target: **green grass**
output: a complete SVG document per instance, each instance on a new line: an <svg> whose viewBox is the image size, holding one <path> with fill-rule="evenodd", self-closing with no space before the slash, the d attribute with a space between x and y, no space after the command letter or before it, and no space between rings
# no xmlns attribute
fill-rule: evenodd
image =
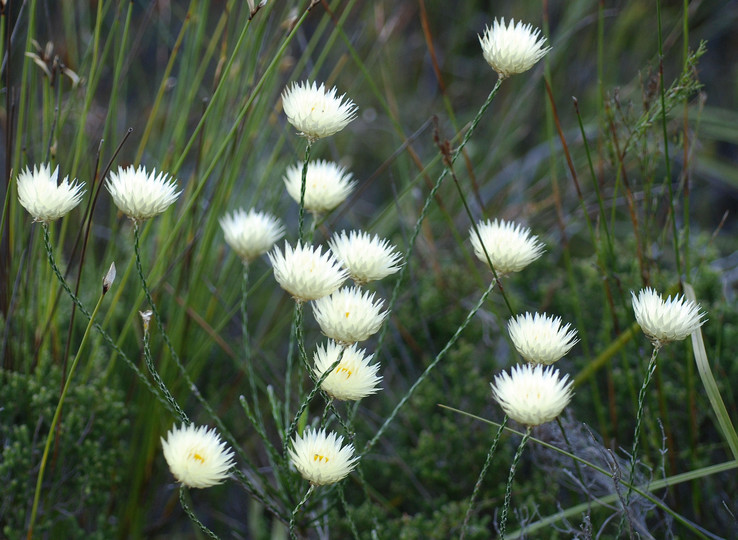
<svg viewBox="0 0 738 540"><path fill-rule="evenodd" d="M726 55L738 13L713 2L601 4L578 0L559 4L483 3L323 1L314 6L270 1L250 19L249 6L238 0L157 2L29 2L0 11L0 52L4 55L2 108L4 203L0 228L0 351L0 479L8 487L0 498L0 537L26 537L44 446L65 380L72 375L42 482L33 537L184 538L194 534L163 456L160 439L178 419L173 399L194 423L215 426L236 450L239 473L223 486L187 492L188 507L219 537L282 538L308 484L290 469L282 452L284 432L314 383L304 374L293 329L294 303L277 285L266 257L249 265L246 305L255 396L242 342L242 264L226 245L217 219L237 207L267 210L284 220L291 245L297 240L298 207L283 191L283 171L304 158L305 143L283 117L280 96L287 83L309 79L336 86L359 105L359 118L343 131L312 146L310 158L341 161L360 182L355 194L316 225L315 243L324 244L334 232L358 227L388 238L408 256L406 270L371 287L394 309L382 334L362 344L382 364L383 390L354 406L338 403L337 412L355 430L361 468L337 487L317 488L294 518L300 534L316 538L321 527L338 537L417 538L458 538L477 478L503 415L488 390L494 375L519 361L506 334L509 315L532 311L555 313L577 328L581 342L556 366L576 381L575 397L562 418L570 444L556 426L533 429L514 478L507 538L525 532L533 538L616 537L620 508L612 474L627 482L638 395L652 348L635 323L629 293L649 285L668 295L692 289L708 316L701 338L665 346L647 396L632 502L625 527L661 537L730 537L735 525L737 397L731 383L738 380L734 242L736 99L727 89L738 74ZM168 171L183 191L174 207L140 227L140 265L172 348L152 320L149 360L172 396L168 402L147 369L140 312L149 308L136 267L133 225L116 208L102 184L109 170L132 164ZM83 307L92 312L111 261L119 275L100 308L74 374L70 371L89 322L55 277L48 262L41 229L17 201L16 177L23 168L47 161L87 185L81 206L49 228L56 262ZM504 277L457 337L457 331L491 283L492 275L474 255L468 237L471 223L495 217L525 223L546 245L545 256L520 273ZM496 16L527 21L547 33L553 51L531 70L505 80L483 110L498 77L483 60L477 37ZM508 424L476 497L466 539L495 536L510 465L524 429ZM307 358L323 338L306 305L303 330ZM326 404L318 393L297 426L320 420ZM458 155L452 171L443 166L444 142ZM345 432L331 412L328 427Z"/></svg>

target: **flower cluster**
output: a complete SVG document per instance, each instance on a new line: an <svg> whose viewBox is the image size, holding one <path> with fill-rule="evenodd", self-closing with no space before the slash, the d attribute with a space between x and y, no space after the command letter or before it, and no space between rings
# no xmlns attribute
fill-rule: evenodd
<svg viewBox="0 0 738 540"><path fill-rule="evenodd" d="M562 325L561 318L538 313L532 314L526 313L510 319L508 323L508 331L516 349L523 358L529 363L550 365L556 362L569 352L572 347L578 342L576 330L570 330L570 324Z"/></svg>
<svg viewBox="0 0 738 540"><path fill-rule="evenodd" d="M504 78L527 71L552 49L545 45L546 41L544 37L540 37L540 30L535 29L529 24L525 24L511 20L507 26L503 17L499 22L496 18L492 25L485 28L484 36L479 36L484 58L488 63L498 74L500 78Z"/></svg>
<svg viewBox="0 0 738 540"><path fill-rule="evenodd" d="M378 391L382 377L377 375L379 364L371 364L372 356L366 356L366 351L358 349L356 344L346 346L330 340L325 346L318 346L314 355L314 374L318 380L337 362L339 362L332 371L324 380L321 387L327 394L336 399L346 401L357 401Z"/></svg>
<svg viewBox="0 0 738 540"><path fill-rule="evenodd" d="M163 171L156 175L156 169L149 173L143 165L136 168L130 166L126 168L120 167L117 172L111 172L106 183L106 187L120 211L134 221L138 222L152 218L166 211L171 204L175 202L181 192L177 191L176 181Z"/></svg>
<svg viewBox="0 0 738 540"><path fill-rule="evenodd" d="M358 108L351 99L346 98L345 94L338 97L336 87L327 90L322 82L319 87L314 83L305 82L303 83L294 83L283 91L282 98L283 109L289 122L298 130L299 134L312 141L332 135L345 128L351 121L355 119Z"/></svg>
<svg viewBox="0 0 738 540"><path fill-rule="evenodd" d="M167 439L161 438L164 457L172 473L177 481L186 486L194 488L206 488L223 482L228 476L230 469L234 466L233 453L220 438L214 429L210 430L205 426L197 427L191 424L187 426L183 425L178 429L175 425L167 434Z"/></svg>
<svg viewBox="0 0 738 540"><path fill-rule="evenodd" d="M670 341L681 341L698 329L705 321L705 313L701 311L700 306L682 296L668 297L665 302L661 295L650 287L639 291L638 297L631 291L633 308L637 322L647 337L658 347Z"/></svg>
<svg viewBox="0 0 738 540"><path fill-rule="evenodd" d="M220 224L223 231L226 243L233 249L244 262L250 262L271 249L274 245L284 234L284 228L278 219L269 214L253 210L247 211L239 209L220 218Z"/></svg>
<svg viewBox="0 0 738 540"><path fill-rule="evenodd" d="M58 183L59 166L52 172L49 164L43 164L32 169L27 168L20 173L17 179L18 198L21 205L34 217L34 221L48 223L64 216L79 204L84 194L84 183L78 184L76 179L70 183L67 175L62 182Z"/></svg>
<svg viewBox="0 0 738 540"><path fill-rule="evenodd" d="M346 477L356 465L358 458L354 456L354 445L342 445L343 437L338 435L334 432L328 433L323 429L317 430L307 427L301 436L296 434L289 452L290 460L303 477L312 484L317 486L336 483Z"/></svg>
<svg viewBox="0 0 738 540"><path fill-rule="evenodd" d="M487 265L491 262L494 269L499 276L503 276L513 272L519 272L542 255L545 247L530 230L518 224L495 219L494 222L488 220L477 224L477 232L472 227L469 232L471 241L476 257Z"/></svg>
<svg viewBox="0 0 738 540"><path fill-rule="evenodd" d="M336 163L323 160L309 162L306 174L306 178L304 198L304 209L314 214L323 214L332 210L344 201L355 187L357 182L353 180L352 174ZM287 168L285 174L284 181L287 192L294 201L300 204L301 199L303 163L299 163Z"/></svg>

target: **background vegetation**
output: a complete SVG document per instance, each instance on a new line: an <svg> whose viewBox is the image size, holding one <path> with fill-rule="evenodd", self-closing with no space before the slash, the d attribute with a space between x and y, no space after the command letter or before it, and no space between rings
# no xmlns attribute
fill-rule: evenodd
<svg viewBox="0 0 738 540"><path fill-rule="evenodd" d="M736 223L738 130L735 2L661 2L663 59L659 55L657 3L640 1L478 2L323 0L307 12L307 2L269 2L251 19L247 1L86 1L8 0L0 13L4 201L0 271L2 329L0 387L0 536L25 536L41 452L63 380L87 325L48 266L39 228L17 202L15 176L25 166L51 160L66 175L87 182L88 194L81 207L51 227L57 258L85 306L94 306L103 274L114 260L120 273L98 320L118 346L118 353L95 332L74 378L45 478L36 535L49 538L191 538L194 529L181 510L158 440L176 420L138 379L120 354L143 369L140 311L147 306L133 267L133 229L100 187L108 167L141 163L174 174L184 192L175 208L144 226L142 245L147 276L170 337L193 381L254 465L255 479L270 483L269 457L238 401L249 389L241 360L240 263L224 244L217 218L239 206L271 211L286 221L289 241L294 242L298 210L283 190L282 172L303 156L304 144L281 114L280 94L288 82L310 79L337 86L359 105L359 118L343 132L313 147L313 157L341 161L361 183L355 194L317 227L316 243L344 228L362 228L387 237L404 251L425 198L443 167L435 138L457 144L497 79L482 58L477 36L496 17L517 18L544 29L554 50L531 71L506 80L454 169L476 219L500 217L528 224L548 247L543 259L502 283L513 310L555 312L577 328L581 342L558 366L577 380L576 394L563 420L573 453L626 477L638 392L651 346L634 325L629 292L648 285L672 294L689 281L710 320L703 328L709 362L730 415L737 419ZM344 487L361 538L455 538L492 438L502 414L490 397L489 384L494 374L518 361L504 330L511 312L495 291L430 378L423 383L362 463L366 490L353 474ZM415 249L381 351L383 391L362 401L357 413L357 447L361 449L460 324L492 279L467 242L470 221L449 178L438 192ZM706 537L731 537L736 529L736 462L714 417L687 341L664 348L649 396L638 475L640 483L668 479L652 493L672 511L700 527ZM614 493L613 479L588 469L578 476L570 459L532 442L514 482L512 528L523 527L531 538L614 537L619 503L595 504L594 499ZM267 415L271 395L282 397L293 301L275 284L267 261L253 263L248 308L260 403ZM285 536L284 526L238 486L230 484L191 494L196 514L223 538L264 538ZM517 436L507 431L482 487L469 538L492 537ZM212 420L184 380L156 331L151 345L160 375L194 421L212 425ZM658 538L697 535L654 504L638 498L630 515ZM301 524L308 536L351 534L334 490L311 509L319 519ZM559 428L542 426L532 436L565 449ZM296 492L273 497L288 513L303 494ZM308 344L319 342L319 329L308 316ZM377 285L378 294L389 299L393 280ZM661 68L668 121L662 126ZM280 445L278 430L268 421L268 436Z"/></svg>

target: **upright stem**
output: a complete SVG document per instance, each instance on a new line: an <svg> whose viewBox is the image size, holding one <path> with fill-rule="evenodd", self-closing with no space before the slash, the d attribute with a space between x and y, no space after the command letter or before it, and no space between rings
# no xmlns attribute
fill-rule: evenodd
<svg viewBox="0 0 738 540"><path fill-rule="evenodd" d="M27 537L30 540L33 536L33 529L37 513L43 479L51 443L56 426L59 419L66 396L71 383L72 378L81 356L83 350L89 337L94 320L102 303L105 293L102 293L92 313L81 342L71 366L59 400L49 429L37 478ZM48 225L44 224L44 229L47 233Z"/></svg>
<svg viewBox="0 0 738 540"><path fill-rule="evenodd" d="M315 487L312 483L302 499L296 506L293 510L291 516L289 524L289 535L290 539L296 539L295 532L294 533L295 526L296 516L299 510L307 501L309 497L312 493Z"/></svg>
<svg viewBox="0 0 738 540"><path fill-rule="evenodd" d="M657 356L660 350L660 344L655 344L648 366L645 378L638 395L638 405L636 421L633 438L633 444L631 452L630 468L628 484L629 484L625 497L625 504L627 507L632 491L632 485L634 480L637 458L637 454L639 450L639 441L644 409L644 403L647 389L651 381L657 365Z"/></svg>
<svg viewBox="0 0 738 540"><path fill-rule="evenodd" d="M460 539L463 540L467 531L469 521L473 510L474 504L493 457L496 451L502 433L506 425L508 418L506 414L499 426L495 436L488 452L486 459L473 490L461 530Z"/></svg>
<svg viewBox="0 0 738 540"><path fill-rule="evenodd" d="M312 141L308 138L305 151L304 162L302 170L301 185L301 190L299 206L298 221L298 239L301 243L303 239L304 213L304 204L308 166L311 151Z"/></svg>
<svg viewBox="0 0 738 540"><path fill-rule="evenodd" d="M189 518L205 535L214 540L219 540L219 537L202 523L196 516L186 500L187 488L182 484L179 491L179 499L181 507Z"/></svg>
<svg viewBox="0 0 738 540"><path fill-rule="evenodd" d="M476 304L470 311L465 319L443 348L402 398L371 440L365 445L362 455L367 453L374 446L397 415L399 411L410 398L419 385L424 381L439 362L444 358L446 354L458 339L463 331L468 325L494 288L495 282L492 282Z"/></svg>
<svg viewBox="0 0 738 540"><path fill-rule="evenodd" d="M250 335L248 329L248 299L249 277L249 263L244 260L243 267L241 309L242 343L244 356L244 360L250 387L255 415L261 421L262 417L259 405L254 368L252 359Z"/></svg>
<svg viewBox="0 0 738 540"><path fill-rule="evenodd" d="M503 509L501 514L500 529L500 536L501 540L504 540L507 520L511 499L513 479L525 445L530 437L531 427L527 427L527 428L519 445L514 456L510 469L506 486Z"/></svg>

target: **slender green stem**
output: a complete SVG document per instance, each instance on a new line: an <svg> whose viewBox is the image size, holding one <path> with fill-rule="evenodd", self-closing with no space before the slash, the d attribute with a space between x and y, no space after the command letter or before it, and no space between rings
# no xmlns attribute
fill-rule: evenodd
<svg viewBox="0 0 738 540"><path fill-rule="evenodd" d="M297 331L298 313L302 308L300 302L295 302L295 306L293 312L292 323L290 329L290 336L288 348L285 375L284 404L284 417L283 424L285 424L290 420L291 414L290 407L292 387L292 379L295 368L294 361L294 353Z"/></svg>
<svg viewBox="0 0 738 540"><path fill-rule="evenodd" d="M179 498L180 504L185 513L189 518L200 530L203 533L208 537L214 540L219 540L219 537L199 520L190 507L186 499L187 489L182 483L179 490Z"/></svg>
<svg viewBox="0 0 738 540"><path fill-rule="evenodd" d="M362 452L363 455L370 451L381 437L385 431L395 418L400 410L410 398L419 385L427 378L430 373L445 356L458 339L463 331L471 321L474 316L481 307L493 289L495 282L492 282L476 304L470 311L465 319L441 351L436 356L434 359L401 399L379 429L371 440L367 443Z"/></svg>
<svg viewBox="0 0 738 540"><path fill-rule="evenodd" d="M81 354L87 342L95 318L102 303L105 293L101 294L89 320L80 344L74 359L69 369L68 375L50 425L41 462L39 466L31 513L27 538L30 540L33 536L33 529L37 514L43 480L46 465L48 458L50 448L56 426L59 420L60 414L76 368L81 357ZM44 230L47 231L48 225L44 223Z"/></svg>
<svg viewBox="0 0 738 540"><path fill-rule="evenodd" d="M248 329L248 300L249 278L249 263L243 260L242 294L240 307L241 311L242 343L244 362L246 368L249 385L252 396L253 406L255 414L259 421L263 422L258 398L255 373L253 364L250 335Z"/></svg>
<svg viewBox="0 0 738 540"><path fill-rule="evenodd" d="M556 417L556 421L558 425L564 441L567 446L568 450L573 454L573 448L571 444L567 435L560 417ZM582 486L585 486L584 481L584 477L581 470L580 465L578 461L574 460L574 464L577 474L577 476Z"/></svg>
<svg viewBox="0 0 738 540"><path fill-rule="evenodd" d="M133 371L139 379L156 398L173 414L177 416L176 412L145 376L137 366L115 342L109 334L101 327L99 323L94 323L93 328L102 336L104 340L126 363ZM44 242L49 262L54 273L65 291L88 321L91 321L91 314L72 290L66 281L56 263L49 237L49 231L47 226L43 226L43 230Z"/></svg>
<svg viewBox="0 0 738 540"><path fill-rule="evenodd" d="M414 250L415 243L420 232L423 223L429 211L432 202L443 181L450 171L449 167L445 166L425 200L404 254L403 259L404 263L399 271L388 306L388 311L391 313L399 296L399 292L409 265L410 258ZM502 83L502 79L499 77L494 87L472 121L460 144L454 151L449 161L452 166L470 139L484 114L496 95ZM381 350L388 325L384 324L379 334L375 351L375 355Z"/></svg>
<svg viewBox="0 0 738 540"><path fill-rule="evenodd" d="M298 219L298 239L301 244L303 240L304 214L305 210L304 206L307 176L307 175L312 143L311 139L307 139L303 168L302 167L301 186Z"/></svg>
<svg viewBox="0 0 738 540"><path fill-rule="evenodd" d="M653 350L647 369L646 375L638 395L638 404L635 429L634 428L633 443L631 453L629 477L628 483L632 486L635 476L635 472L639 447L640 434L643 417L646 392L657 366L657 358L660 348L660 344L655 344ZM625 503L627 507L632 490L632 487L628 487L625 497Z"/></svg>
<svg viewBox="0 0 738 540"><path fill-rule="evenodd" d="M469 503L460 534L460 539L463 540L467 531L470 518L472 514L474 505L484 479L491 463L491 461L495 453L508 419L506 414L499 426L489 450L483 466L474 487Z"/></svg>
<svg viewBox="0 0 738 540"><path fill-rule="evenodd" d="M305 504L312 493L316 485L311 484L305 495L299 503L295 507L292 512L289 524L289 535L290 539L296 539L295 531L296 519L297 514L300 508Z"/></svg>
<svg viewBox="0 0 738 540"><path fill-rule="evenodd" d="M164 397L184 423L188 425L191 423L186 413L183 411L157 371L152 358L150 347L150 336L149 329L150 313L142 313L144 332L143 338L144 346L144 353L145 361L151 375Z"/></svg>
<svg viewBox="0 0 738 540"><path fill-rule="evenodd" d="M337 487L340 500L344 509L345 513L344 515L348 522L354 539L356 540L360 540L359 534L352 516L352 512L345 498L344 490L343 486L343 482L340 482Z"/></svg>
<svg viewBox="0 0 738 540"><path fill-rule="evenodd" d="M501 540L504 540L505 536L505 532L508 514L511 501L512 487L515 473L523 452L523 450L530 436L531 428L528 426L519 445L514 456L510 469L506 486L503 509L502 509L499 532Z"/></svg>
<svg viewBox="0 0 738 540"><path fill-rule="evenodd" d="M285 437L283 441L283 449L285 457L287 456L288 448L289 443L296 429L298 423L302 415L316 394L321 391L321 385L325 380L336 368L341 362L345 348L342 348L336 361L316 380L313 388L307 396L303 400L288 429Z"/></svg>

